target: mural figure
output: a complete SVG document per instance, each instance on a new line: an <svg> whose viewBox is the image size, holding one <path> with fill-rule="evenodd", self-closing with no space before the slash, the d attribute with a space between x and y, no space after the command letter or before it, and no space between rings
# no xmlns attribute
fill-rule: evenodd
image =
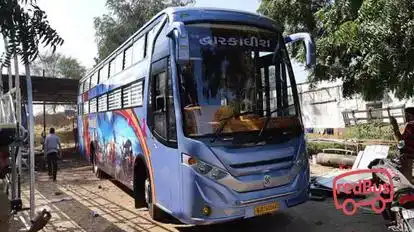
<svg viewBox="0 0 414 232"><path fill-rule="evenodd" d="M132 146L132 143L130 139L128 139L123 145L121 149L122 153L121 160L121 168L123 171L123 175L126 176L132 176L133 166L134 158Z"/></svg>

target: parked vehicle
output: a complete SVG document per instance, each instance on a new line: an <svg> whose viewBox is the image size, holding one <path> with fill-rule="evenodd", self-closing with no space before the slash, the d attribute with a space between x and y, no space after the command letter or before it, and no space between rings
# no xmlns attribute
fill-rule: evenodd
<svg viewBox="0 0 414 232"><path fill-rule="evenodd" d="M307 65L312 66L315 61L315 52L310 34L300 33L284 37L281 30L273 20L256 14L231 10L204 8L169 8L159 13L109 56L97 65L80 81L78 103L78 130L81 153L92 162L94 171L100 177L105 173L115 178L133 190L136 207L147 206L153 219L162 219L163 211L188 224L205 224L216 223L268 214L306 202L309 190L309 166L305 143L304 131L296 83L286 44L298 41L305 41Z"/></svg>

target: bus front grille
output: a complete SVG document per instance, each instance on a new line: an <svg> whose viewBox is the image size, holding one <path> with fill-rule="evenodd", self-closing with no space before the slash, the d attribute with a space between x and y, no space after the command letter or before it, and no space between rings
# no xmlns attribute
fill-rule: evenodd
<svg viewBox="0 0 414 232"><path fill-rule="evenodd" d="M233 164L229 166L232 168L236 169L253 168L251 167L274 165L280 164L287 163L291 164L294 158L294 156L288 156L286 157L273 159L269 160L265 160L253 162L243 163Z"/></svg>

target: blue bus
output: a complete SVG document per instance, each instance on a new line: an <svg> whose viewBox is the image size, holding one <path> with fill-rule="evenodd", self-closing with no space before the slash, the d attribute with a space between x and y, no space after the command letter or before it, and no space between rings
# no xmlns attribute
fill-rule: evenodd
<svg viewBox="0 0 414 232"><path fill-rule="evenodd" d="M269 214L306 202L308 198L309 184L309 165L306 152L304 131L295 79L286 44L301 41L305 44L307 65L312 67L315 62L315 50L310 36L303 32L283 38L282 31L271 19L253 13L211 8L166 8L156 15L110 55L99 63L80 80L78 104L78 130L80 153L90 161L97 176L109 175L133 190L136 207L147 207L152 218L157 221L169 214L186 224L211 224Z"/></svg>

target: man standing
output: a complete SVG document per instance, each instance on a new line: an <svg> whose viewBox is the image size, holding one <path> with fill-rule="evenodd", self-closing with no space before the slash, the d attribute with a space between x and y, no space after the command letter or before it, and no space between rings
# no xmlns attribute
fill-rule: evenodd
<svg viewBox="0 0 414 232"><path fill-rule="evenodd" d="M47 157L48 167L48 174L53 177L53 181L56 181L57 170L57 166L58 154L61 150L61 146L60 139L56 134L55 136L55 130L54 128L50 128L50 134L46 137L45 142L45 152Z"/></svg>
<svg viewBox="0 0 414 232"><path fill-rule="evenodd" d="M412 182L412 174L414 154L414 107L410 107L405 109L405 116L407 124L406 125L403 134L401 134L396 120L394 117L390 117L390 122L393 128L395 140L399 141L404 140L405 144L401 152L401 166L402 164L401 170L402 174L406 177L408 181Z"/></svg>

